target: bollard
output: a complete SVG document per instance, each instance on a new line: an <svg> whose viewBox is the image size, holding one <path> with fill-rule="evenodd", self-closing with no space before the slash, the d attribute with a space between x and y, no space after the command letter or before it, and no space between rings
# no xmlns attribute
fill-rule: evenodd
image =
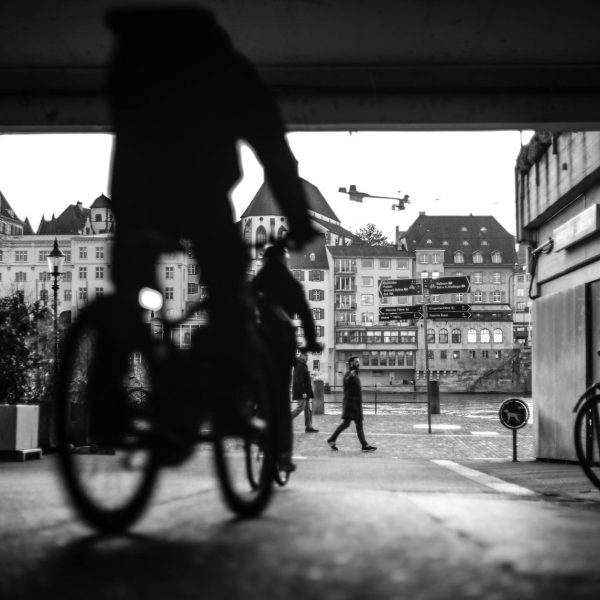
<svg viewBox="0 0 600 600"><path fill-rule="evenodd" d="M428 400L431 414L440 414L439 384L439 381L428 381Z"/></svg>
<svg viewBox="0 0 600 600"><path fill-rule="evenodd" d="M314 398L312 403L313 405L313 414L321 415L324 414L324 382L320 380L315 380L313 383Z"/></svg>

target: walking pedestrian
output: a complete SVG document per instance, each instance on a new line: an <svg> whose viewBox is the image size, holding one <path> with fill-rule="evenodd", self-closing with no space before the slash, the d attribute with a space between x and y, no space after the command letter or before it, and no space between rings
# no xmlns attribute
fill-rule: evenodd
<svg viewBox="0 0 600 600"><path fill-rule="evenodd" d="M362 452L371 452L376 450L377 448L367 443L365 436L363 426L362 391L359 375L360 362L357 356L349 357L348 364L348 369L343 378L343 403L342 422L327 441L328 444L332 450L337 451L336 441L338 437L343 431L349 427L351 422L354 421L357 435L362 447Z"/></svg>
<svg viewBox="0 0 600 600"><path fill-rule="evenodd" d="M305 433L316 433L319 431L312 426L312 417L311 400L314 396L311 380L307 365L308 355L306 352L301 352L294 365L292 388L292 399L297 402L297 407L291 413L292 420L298 416L301 412L304 412L305 428Z"/></svg>

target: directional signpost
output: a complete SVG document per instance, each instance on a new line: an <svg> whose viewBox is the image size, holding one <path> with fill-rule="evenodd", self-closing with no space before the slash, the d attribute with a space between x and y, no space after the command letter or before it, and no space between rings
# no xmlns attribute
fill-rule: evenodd
<svg viewBox="0 0 600 600"><path fill-rule="evenodd" d="M425 350L425 366L428 395L428 417L429 433L431 433L431 420L432 406L429 374L429 357L427 335L427 319L471 319L471 304L440 304L428 305L425 294L427 290L430 294L466 293L470 292L470 278L466 276L456 276L454 277L425 278L417 279L388 279L379 281L379 294L380 298L399 296L422 295L424 303L420 305L404 306L384 306L379 308L379 319L383 322L396 320L423 319ZM436 414L439 414L439 406L434 407Z"/></svg>
<svg viewBox="0 0 600 600"><path fill-rule="evenodd" d="M421 294L421 279L390 279L388 280L379 280L379 293L380 297L401 296L407 296Z"/></svg>
<svg viewBox="0 0 600 600"><path fill-rule="evenodd" d="M379 308L379 320L385 322L392 321L413 319L417 320L423 317L422 309L422 305L413 305L411 306L385 306Z"/></svg>

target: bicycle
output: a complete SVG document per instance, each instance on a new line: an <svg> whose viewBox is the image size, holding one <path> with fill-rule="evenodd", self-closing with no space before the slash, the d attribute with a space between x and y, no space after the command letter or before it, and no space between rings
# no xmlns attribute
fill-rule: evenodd
<svg viewBox="0 0 600 600"><path fill-rule="evenodd" d="M177 466L190 457L197 443L209 442L213 444L216 471L224 500L229 508L238 515L246 517L259 515L269 503L273 487L273 447L270 405L273 397L272 357L258 332L256 322L249 323L244 358L245 369L235 390L235 405L248 419L231 424L221 398L204 397L191 374L210 376L214 363L209 351L212 332L210 324L195 331L189 351L177 348L171 340L171 332L195 311L206 310L210 319L211 305L203 300L189 308L185 316L177 320L155 319L163 331L162 339L152 334L150 325L144 321L145 309L139 304L135 305L117 289L114 294L98 298L86 307L71 327L65 341L55 390L57 411L60 473L73 506L85 522L104 533L123 532L140 518L149 502L161 469L166 466ZM182 428L172 431L168 425L172 411L177 411ZM249 464L254 470L249 478Z"/></svg>
<svg viewBox="0 0 600 600"><path fill-rule="evenodd" d="M600 489L600 381L589 386L576 402L573 412L576 413L574 429L574 438L577 457L586 475L595 486Z"/></svg>

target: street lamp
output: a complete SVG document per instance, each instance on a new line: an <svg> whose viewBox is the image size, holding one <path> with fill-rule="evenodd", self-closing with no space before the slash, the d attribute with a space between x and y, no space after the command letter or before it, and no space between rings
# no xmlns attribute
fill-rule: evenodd
<svg viewBox="0 0 600 600"><path fill-rule="evenodd" d="M59 347L58 324L58 291L59 287L58 282L58 277L62 274L61 271L65 255L59 248L57 239L55 237L53 248L47 257L48 265L50 273L53 278L53 283L52 287L53 293L54 325L54 375L56 380L58 369L58 351Z"/></svg>
<svg viewBox="0 0 600 600"><path fill-rule="evenodd" d="M392 205L392 210L405 210L405 203L410 203L408 193L402 197L395 197L374 195L356 190L356 185L350 185L348 190L344 187L340 187L338 192L347 194L350 200L362 203L364 198L392 199L397 201L398 203Z"/></svg>

